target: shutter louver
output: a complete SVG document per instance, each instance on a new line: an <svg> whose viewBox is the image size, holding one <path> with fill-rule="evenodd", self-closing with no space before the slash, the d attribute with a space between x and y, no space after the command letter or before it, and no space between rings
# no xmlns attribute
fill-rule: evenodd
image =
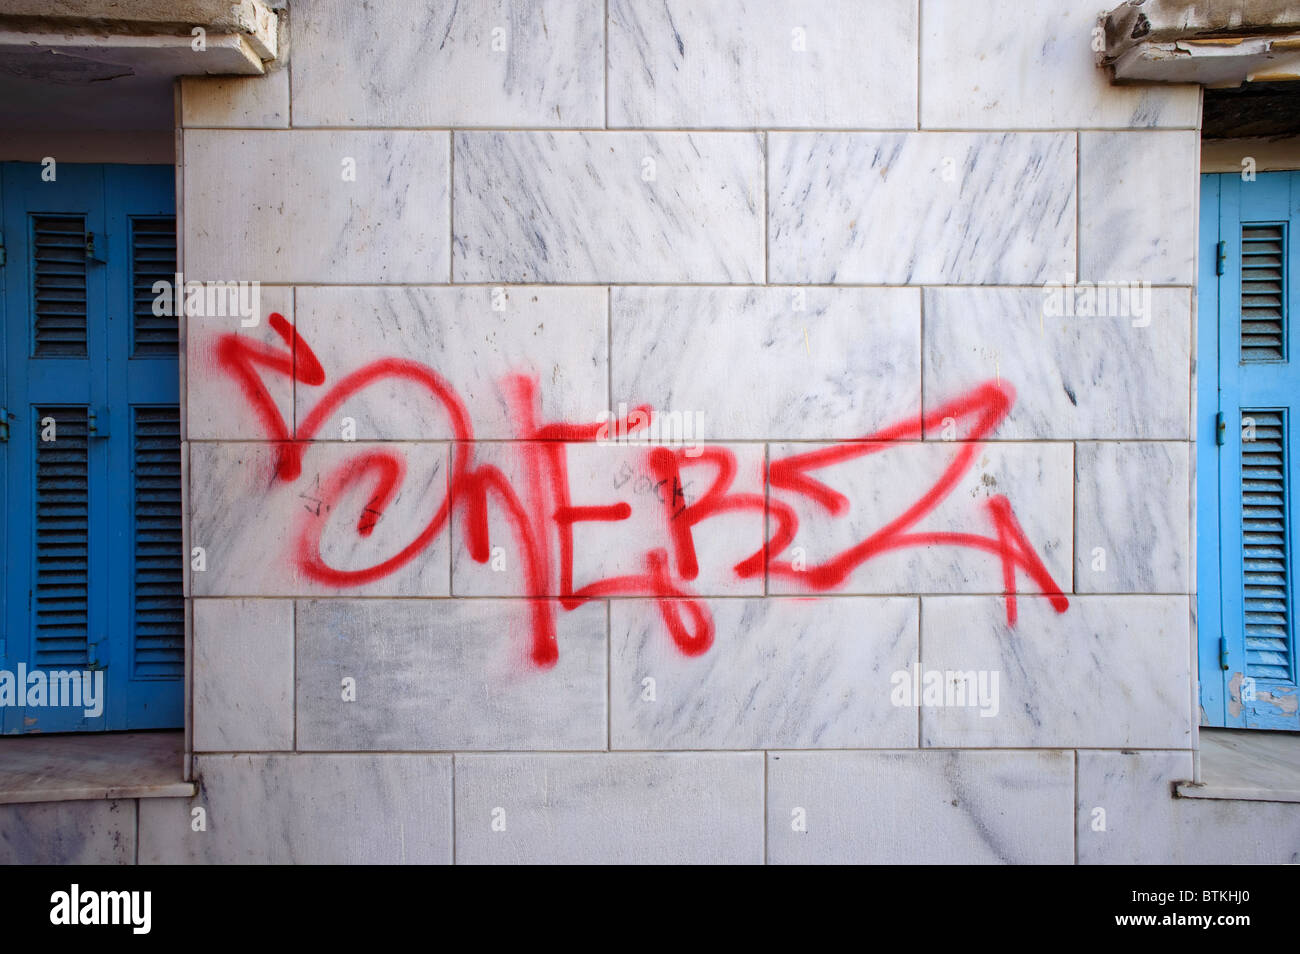
<svg viewBox="0 0 1300 954"><path fill-rule="evenodd" d="M85 356L87 352L86 243L84 216L33 216L33 243L34 353L35 357Z"/></svg>
<svg viewBox="0 0 1300 954"><path fill-rule="evenodd" d="M169 217L136 217L132 222L133 353L138 356L174 356L178 354L178 317L171 315L158 316L153 313L153 303L157 297L152 288L157 281L165 280L170 288L175 280L176 264L175 218Z"/></svg>
<svg viewBox="0 0 1300 954"><path fill-rule="evenodd" d="M134 667L135 676L177 678L183 676L184 646L184 609L182 583L183 561L179 408L137 407L134 411L133 447L134 547L133 582L135 626Z"/></svg>
<svg viewBox="0 0 1300 954"><path fill-rule="evenodd" d="M1241 356L1243 362L1286 360L1284 265L1285 261L1285 225L1242 223L1241 313Z"/></svg>
<svg viewBox="0 0 1300 954"><path fill-rule="evenodd" d="M34 609L36 665L45 668L82 667L88 663L88 441L86 407L36 407L36 491ZM42 421L52 418L54 422L53 441L41 441Z"/></svg>
<svg viewBox="0 0 1300 954"><path fill-rule="evenodd" d="M1291 620L1289 610L1289 579L1285 428L1286 418L1281 410L1242 410L1244 432L1249 418L1254 420L1254 440L1242 442L1242 519L1246 676L1267 679L1290 679L1291 669Z"/></svg>

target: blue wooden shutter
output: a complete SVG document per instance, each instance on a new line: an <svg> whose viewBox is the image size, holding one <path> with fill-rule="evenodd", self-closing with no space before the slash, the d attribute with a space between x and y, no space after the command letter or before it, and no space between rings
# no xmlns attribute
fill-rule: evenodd
<svg viewBox="0 0 1300 954"><path fill-rule="evenodd" d="M97 345L108 333L105 271L86 253L90 235L97 236L103 249L105 229L102 167L60 164L57 182L42 181L40 165L5 164L0 169L6 261L4 269L4 405L9 426L3 449L5 478L4 631L0 639L0 666L15 674L22 667L68 672L101 667L107 596L100 549L109 544L99 517L107 508L105 470L91 430L92 414L101 393L103 367L96 363ZM0 713L4 732L58 732L105 728L104 716L88 717L81 706L6 706ZM45 418L53 422L52 431L41 424Z"/></svg>
<svg viewBox="0 0 1300 954"><path fill-rule="evenodd" d="M88 639L90 625L89 494L89 448L87 408L71 406L38 406L32 423L38 431L35 441L35 575L32 599L35 629L34 664L42 668L84 668L90 663Z"/></svg>
<svg viewBox="0 0 1300 954"><path fill-rule="evenodd" d="M175 280L176 262L175 218L171 216L159 217L136 216L131 218L132 318L132 356L159 356L175 358L178 354L178 319L169 315L155 315L153 305L157 296L153 290L156 281L166 281L169 288Z"/></svg>
<svg viewBox="0 0 1300 954"><path fill-rule="evenodd" d="M133 445L133 576L132 581L134 632L132 662L134 675L180 680L184 674L184 609L182 575L183 564L179 409L175 407L139 407L134 410Z"/></svg>
<svg viewBox="0 0 1300 954"><path fill-rule="evenodd" d="M108 377L108 403L113 410L115 439L108 441L109 484L120 489L118 506L108 517L109 532L127 545L121 559L109 568L111 614L120 621L113 649L114 685L120 686L123 720L130 729L175 726L183 723L184 634L183 561L181 538L181 458L179 402L178 318L153 314L154 281L174 281L177 269L174 206L174 180L171 169L135 166L105 166L108 226L123 236L122 267L110 272L109 295L121 320L108 352L109 363L123 370Z"/></svg>
<svg viewBox="0 0 1300 954"><path fill-rule="evenodd" d="M38 215L32 217L34 298L34 351L36 356L71 355L83 356L87 354L86 261L85 245L86 221L84 216L60 216Z"/></svg>
<svg viewBox="0 0 1300 954"><path fill-rule="evenodd" d="M0 163L0 202L8 262L3 271L5 401L10 437L3 447L5 581L0 666L94 671L104 680L105 706L97 717L73 707L5 707L0 713L4 733L175 727L183 722L184 623L178 346L177 318L153 315L154 282L175 279L174 172L160 167L60 164L57 181L45 182L39 165ZM42 440L45 419L52 420L54 440Z"/></svg>
<svg viewBox="0 0 1300 954"><path fill-rule="evenodd" d="M1216 276L1201 269L1200 408L1203 423L1217 415L1218 427L1198 427L1199 626L1202 711L1207 724L1269 729L1300 729L1296 665L1295 588L1297 445L1296 399L1300 399L1300 370L1293 362L1295 288L1292 280L1300 261L1292 230L1300 217L1300 173L1265 173L1248 182L1237 175L1207 177L1202 206L1202 262L1221 263Z"/></svg>
<svg viewBox="0 0 1300 954"><path fill-rule="evenodd" d="M1241 356L1243 362L1284 360L1287 356L1286 341L1286 310L1284 257L1286 246L1286 223L1242 223L1241 228L1241 318L1240 322Z"/></svg>
<svg viewBox="0 0 1300 954"><path fill-rule="evenodd" d="M1290 580L1289 521L1287 510L1287 414L1285 410L1246 409L1242 411L1242 433L1254 438L1241 444L1241 478L1243 561L1244 674L1257 680L1290 681L1292 671L1291 648L1293 629L1290 610Z"/></svg>

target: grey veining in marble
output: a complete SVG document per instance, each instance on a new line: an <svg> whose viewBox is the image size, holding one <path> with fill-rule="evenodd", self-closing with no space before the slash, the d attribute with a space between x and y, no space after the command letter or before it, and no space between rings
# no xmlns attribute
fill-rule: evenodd
<svg viewBox="0 0 1300 954"><path fill-rule="evenodd" d="M269 443L194 443L190 449L191 547L205 548L205 570L189 570L193 596L336 596L358 594L373 596L446 596L449 591L449 538L446 526L410 559L373 580L346 578L334 584L305 574L298 545L308 528L319 543L319 555L327 567L356 574L388 563L418 539L422 528L430 524L447 497L449 445L434 443L370 444L361 442L315 443L303 454L301 475L293 481L277 480L275 448ZM396 495L375 515L371 506L377 479L363 475L329 507L325 490L367 453L400 456L405 471ZM363 524L370 533L358 532Z"/></svg>
<svg viewBox="0 0 1300 954"><path fill-rule="evenodd" d="M799 127L914 128L916 123L917 15L915 0L873 0L868 10L852 0L826 0L813 4L793 4L785 0L713 0L707 3L612 0L609 10L610 126L689 127Z"/></svg>
<svg viewBox="0 0 1300 954"><path fill-rule="evenodd" d="M1185 289L1150 288L1150 314L1139 316L1046 314L1057 289L950 288L924 290L925 403L928 409L953 400L984 381L1004 381L1016 390L1016 402L990 439L1186 439L1189 435L1190 293ZM1076 302L1088 295L1087 287L1061 287L1061 297L1072 289ZM1116 311L1122 298L1115 287ZM1104 293L1110 310L1111 289Z"/></svg>
<svg viewBox="0 0 1300 954"><path fill-rule="evenodd" d="M654 601L620 600L610 602L612 743L613 748L647 749L904 748L917 744L916 710L891 704L891 673L911 668L917 653L917 602L913 599L830 598L815 600L773 598L706 601L715 629L714 643L703 655L685 656L671 641Z"/></svg>
<svg viewBox="0 0 1300 954"><path fill-rule="evenodd" d="M1027 284L1051 280L1075 268L1076 153L1074 136L1067 133L769 133L768 152L771 211L769 217L769 277L772 282L898 284Z"/></svg>
<svg viewBox="0 0 1300 954"><path fill-rule="evenodd" d="M293 603L289 600L198 599L193 601L193 743L195 751L234 751L289 750L294 747L294 638Z"/></svg>
<svg viewBox="0 0 1300 954"><path fill-rule="evenodd" d="M195 129L184 132L184 270L187 279L219 281L306 282L332 283L445 282L449 276L449 133L433 131L243 130Z"/></svg>
<svg viewBox="0 0 1300 954"><path fill-rule="evenodd" d="M456 760L456 859L458 863L761 864L764 853L763 811L764 769L762 753L550 754L457 755Z"/></svg>
<svg viewBox="0 0 1300 954"><path fill-rule="evenodd" d="M484 287L468 288L435 287L375 288L303 288L296 291L299 331L321 361L329 380L320 388L298 383L295 394L299 421L304 419L338 379L372 362L392 357L420 363L447 381L467 411L476 439L520 438L508 378L520 374L536 381L538 422L594 423L607 408L606 291L600 288ZM356 439L405 440L449 439L454 436L448 412L436 398L411 381L388 378L368 386L340 404L318 433L318 439L339 440L344 419L352 417Z"/></svg>
<svg viewBox="0 0 1300 954"><path fill-rule="evenodd" d="M129 865L135 861L136 843L135 802L130 800L89 800L27 803L0 805L0 865Z"/></svg>
<svg viewBox="0 0 1300 954"><path fill-rule="evenodd" d="M984 0L975 8L966 0L921 0L921 121L923 127L963 128L1029 128L1195 126L1199 120L1198 89L1193 85L1148 84L1120 87L1110 84L1108 71L1098 68L1090 41L1099 10L1072 0L1037 0L1029 5L1012 0Z"/></svg>
<svg viewBox="0 0 1300 954"><path fill-rule="evenodd" d="M925 706L921 708L922 745L937 747L1175 748L1192 744L1187 596L1070 596L1068 608L1060 614L1043 597L1020 597L1015 627L1008 626L1004 601L996 597L924 597L922 603L921 662L924 670L998 672L999 701L996 715L987 718L975 707Z"/></svg>
<svg viewBox="0 0 1300 954"><path fill-rule="evenodd" d="M435 755L298 754L294 755L217 755L196 757L194 770L201 783L199 795L192 799L142 799L140 805L140 864L432 864L452 861L452 757ZM194 808L204 808L206 831L193 831Z"/></svg>
<svg viewBox="0 0 1300 954"><path fill-rule="evenodd" d="M518 132L457 132L454 138L455 280L467 282L680 282L749 283L763 279L763 152L761 136L752 133Z"/></svg>
<svg viewBox="0 0 1300 954"><path fill-rule="evenodd" d="M1079 278L1091 281L1138 281L1191 285L1195 280L1194 266L1199 198L1197 173L1199 136L1196 131L1080 131L1079 135Z"/></svg>
<svg viewBox="0 0 1300 954"><path fill-rule="evenodd" d="M1174 785L1192 778L1192 754L1186 751L1101 752L1078 752L1078 798L1077 805L1078 859L1081 864L1300 864L1300 804L1233 800L1175 798Z"/></svg>
<svg viewBox="0 0 1300 954"><path fill-rule="evenodd" d="M612 293L611 365L614 403L647 404L665 411L700 415L707 439L850 439L920 412L920 293L913 289L739 288L615 288Z"/></svg>
<svg viewBox="0 0 1300 954"><path fill-rule="evenodd" d="M805 752L773 753L768 756L768 858L770 863L907 864L990 863L1015 864L1070 864L1073 860L1073 835L1069 815L1073 792L1073 757L1069 752L917 752Z"/></svg>
<svg viewBox="0 0 1300 954"><path fill-rule="evenodd" d="M1080 592L1187 593L1192 589L1188 556L1191 550L1189 505L1188 500L1190 444L1167 442L1124 442L1120 443L1079 443L1076 447L1076 553L1075 589Z"/></svg>
<svg viewBox="0 0 1300 954"><path fill-rule="evenodd" d="M551 669L539 669L527 658L531 645L529 606L523 600L316 600L297 603L297 680L298 748L305 750L604 749L606 745L606 644L604 607L599 603L556 615L559 660ZM355 701L343 701L344 679L355 680Z"/></svg>
<svg viewBox="0 0 1300 954"><path fill-rule="evenodd" d="M598 0L396 0L365 6L362 14L353 0L297 0L293 8L293 92L295 125L446 126L602 126L604 119L604 4Z"/></svg>

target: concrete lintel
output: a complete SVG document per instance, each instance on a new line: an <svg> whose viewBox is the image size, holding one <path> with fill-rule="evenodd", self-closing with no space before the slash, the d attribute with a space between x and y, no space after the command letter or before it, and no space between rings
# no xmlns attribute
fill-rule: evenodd
<svg viewBox="0 0 1300 954"><path fill-rule="evenodd" d="M1129 0L1101 18L1105 49L1099 54L1100 64L1111 69L1115 83L1155 82L1196 83L1213 87L1237 86L1244 82L1300 79L1300 0Z"/></svg>
<svg viewBox="0 0 1300 954"><path fill-rule="evenodd" d="M1201 40L1143 44L1126 51L1113 65L1116 83L1155 82L1196 83L1212 88L1237 86L1243 83L1300 79L1300 33L1280 37L1255 37L1216 41Z"/></svg>
<svg viewBox="0 0 1300 954"><path fill-rule="evenodd" d="M0 29L0 59L11 73L37 79L64 81L81 79L99 81L130 75L153 76L204 75L256 75L265 72L262 58L242 34L207 34L201 50L196 51L189 36L70 35L20 32Z"/></svg>
<svg viewBox="0 0 1300 954"><path fill-rule="evenodd" d="M40 36L54 35L83 40L119 37L140 40L162 36L190 38L195 28L201 28L210 37L238 36L262 61L276 60L278 49L278 15L272 5L262 0L0 0L0 29ZM184 72L204 73L212 70L196 68Z"/></svg>

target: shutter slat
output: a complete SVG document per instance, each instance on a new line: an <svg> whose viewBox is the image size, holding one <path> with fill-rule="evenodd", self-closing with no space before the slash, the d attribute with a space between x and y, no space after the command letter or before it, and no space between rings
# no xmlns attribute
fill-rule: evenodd
<svg viewBox="0 0 1300 954"><path fill-rule="evenodd" d="M134 671L137 676L172 678L183 677L184 663L183 545L182 541L179 410L175 408L138 407L134 409L133 446L133 497L134 535L133 551Z"/></svg>
<svg viewBox="0 0 1300 954"><path fill-rule="evenodd" d="M33 597L37 667L84 667L87 663L89 575L88 546L88 426L87 407L37 407L35 411L36 447L35 544L36 561ZM54 418L54 441L41 441L42 419Z"/></svg>
<svg viewBox="0 0 1300 954"><path fill-rule="evenodd" d="M1290 603L1286 477L1285 416L1280 410L1242 410L1243 432L1246 419L1253 419L1255 440L1242 441L1242 474L1244 621L1246 675L1261 679L1289 679L1292 666L1292 625Z"/></svg>
<svg viewBox="0 0 1300 954"><path fill-rule="evenodd" d="M172 216L160 217L134 217L132 223L133 354L140 356L174 356L178 354L178 318L174 316L158 316L153 314L153 304L156 297L152 289L155 282L165 279L170 285L175 281L176 263L175 221Z"/></svg>
<svg viewBox="0 0 1300 954"><path fill-rule="evenodd" d="M37 215L32 217L34 350L35 357L52 357L83 356L87 355L85 224L85 216L57 216Z"/></svg>

